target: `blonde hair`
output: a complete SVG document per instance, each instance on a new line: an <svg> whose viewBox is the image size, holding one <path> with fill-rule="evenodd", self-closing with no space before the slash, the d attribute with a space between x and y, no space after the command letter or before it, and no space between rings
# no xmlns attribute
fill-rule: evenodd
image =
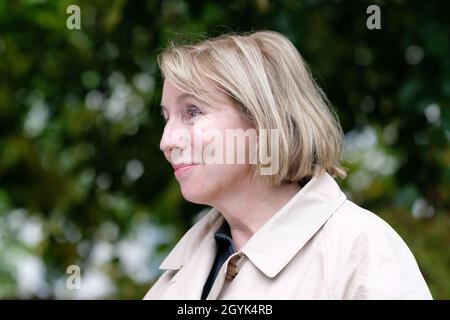
<svg viewBox="0 0 450 320"><path fill-rule="evenodd" d="M189 93L201 100L211 104L215 102L213 94L205 89L210 84L229 96L244 118L250 121L258 129L279 129L279 170L275 175L264 176L270 185L275 186L289 182L299 182L318 173L325 171L334 177L346 177L346 170L339 164L342 160L343 133L338 120L325 95L315 82L306 64L293 44L282 34L272 31L259 31L251 33L229 33L190 44L176 44L172 41L158 56L157 60L164 79L168 80L181 90ZM270 139L262 143L267 143L265 150L272 150Z"/></svg>

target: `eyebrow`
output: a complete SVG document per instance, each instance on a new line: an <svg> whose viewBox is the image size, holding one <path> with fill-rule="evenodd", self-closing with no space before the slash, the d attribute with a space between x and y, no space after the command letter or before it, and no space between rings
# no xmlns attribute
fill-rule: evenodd
<svg viewBox="0 0 450 320"><path fill-rule="evenodd" d="M187 93L183 93L181 94L177 97L176 102L177 104L181 102L181 101L186 99L188 98L192 98L196 100L198 100L194 95ZM161 102L160 107L163 109L167 109Z"/></svg>

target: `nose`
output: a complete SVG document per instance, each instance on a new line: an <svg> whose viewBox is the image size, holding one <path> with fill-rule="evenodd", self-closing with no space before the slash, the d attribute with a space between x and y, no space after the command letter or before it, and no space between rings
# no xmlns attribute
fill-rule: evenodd
<svg viewBox="0 0 450 320"><path fill-rule="evenodd" d="M161 137L160 144L160 150L166 154L166 153L170 153L170 152L175 146L175 144L172 133L173 131L170 126L169 121L164 128L163 133Z"/></svg>
<svg viewBox="0 0 450 320"><path fill-rule="evenodd" d="M176 125L176 123L169 120L164 128L164 130L160 142L160 149L169 157L173 149L177 149L183 150L186 146L185 147L186 142L184 138L185 134L185 130Z"/></svg>

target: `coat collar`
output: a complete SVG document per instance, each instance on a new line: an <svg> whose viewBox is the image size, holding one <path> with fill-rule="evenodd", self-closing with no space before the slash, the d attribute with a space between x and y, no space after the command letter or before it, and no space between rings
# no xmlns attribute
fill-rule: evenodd
<svg viewBox="0 0 450 320"><path fill-rule="evenodd" d="M271 278L275 277L291 260L326 222L347 198L335 181L327 172L316 175L267 222L259 229L241 249L241 250L256 267L267 276ZM204 241L214 241L213 234L224 222L224 218L217 209L213 208L188 231L178 243L161 265L160 269L178 270L191 257L198 248L203 247Z"/></svg>
<svg viewBox="0 0 450 320"><path fill-rule="evenodd" d="M315 176L266 223L257 231L243 247L241 251L244 252L251 262L267 276L271 278L275 277L291 260L316 233L345 201L346 197L335 181L327 172L319 176Z"/></svg>

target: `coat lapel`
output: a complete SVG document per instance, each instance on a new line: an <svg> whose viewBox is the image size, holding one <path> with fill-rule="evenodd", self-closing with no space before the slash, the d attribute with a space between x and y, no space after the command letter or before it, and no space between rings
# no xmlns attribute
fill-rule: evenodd
<svg viewBox="0 0 450 320"><path fill-rule="evenodd" d="M170 280L167 288L165 291L164 296L169 299L200 299L203 288L213 264L216 253L216 243L213 235L216 229L223 223L224 219L214 208L207 213L205 217L194 226L197 230L190 230L180 241L161 265L159 269L168 270L166 269L178 270L174 277Z"/></svg>

